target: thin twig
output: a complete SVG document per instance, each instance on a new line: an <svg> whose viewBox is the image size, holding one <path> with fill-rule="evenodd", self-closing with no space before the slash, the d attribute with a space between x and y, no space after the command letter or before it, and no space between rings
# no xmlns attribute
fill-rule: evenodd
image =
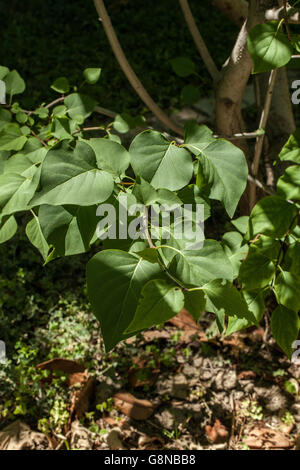
<svg viewBox="0 0 300 470"><path fill-rule="evenodd" d="M267 194L271 195L275 195L276 194L274 190L266 185L256 178L250 175L248 175L247 180L252 183L262 190Z"/></svg>
<svg viewBox="0 0 300 470"><path fill-rule="evenodd" d="M59 103L63 102L65 98L66 97L62 96L58 98L46 105L45 108L47 108L47 109L52 107Z"/></svg>
<svg viewBox="0 0 300 470"><path fill-rule="evenodd" d="M267 21L280 21L285 15L284 7L280 5L280 8L273 8L266 10L265 15L266 22ZM300 10L291 6L287 3L287 20L289 24L299 24L300 22Z"/></svg>
<svg viewBox="0 0 300 470"><path fill-rule="evenodd" d="M274 167L273 167L271 158L270 153L270 149L268 137L266 135L264 142L264 157L266 176L266 182L267 186L274 188L275 186L275 180Z"/></svg>
<svg viewBox="0 0 300 470"><path fill-rule="evenodd" d="M259 136L263 135L264 133L263 129L259 129L253 132L246 132L229 135L213 134L213 137L217 139L219 138L229 140L251 139L255 139ZM184 140L180 138L176 138L176 143L180 145L184 144Z"/></svg>
<svg viewBox="0 0 300 470"><path fill-rule="evenodd" d="M118 60L119 64L130 83L133 88L140 97L157 118L160 121L168 128L180 135L184 135L183 129L175 124L159 107L153 100L133 70L128 61L117 37L104 3L103 0L94 0L95 6L106 33L108 39L117 60Z"/></svg>
<svg viewBox="0 0 300 470"><path fill-rule="evenodd" d="M98 126L94 126L96 127L88 127L80 129L78 129L73 132L72 131L72 135L74 135L80 132L81 132L85 131L83 132L96 131L105 131L105 129L102 129Z"/></svg>
<svg viewBox="0 0 300 470"><path fill-rule="evenodd" d="M113 119L117 116L117 113L106 108L101 107L99 106L95 106L94 111L100 114L104 115Z"/></svg>
<svg viewBox="0 0 300 470"><path fill-rule="evenodd" d="M269 115L272 98L273 93L277 74L277 69L273 69L270 74L268 86L267 93L263 110L260 119L259 128L265 130L267 122ZM256 178L258 173L259 165L262 151L263 147L264 138L264 134L257 137L255 148L254 157L251 168L253 177ZM250 188L250 209L252 209L255 204L256 200L256 185L252 184Z"/></svg>
<svg viewBox="0 0 300 470"><path fill-rule="evenodd" d="M71 433L71 430L67 432L66 436L61 435L56 433L53 431L52 431L55 437L61 440L61 442L56 446L54 450L60 450L67 441L67 440Z"/></svg>
<svg viewBox="0 0 300 470"><path fill-rule="evenodd" d="M95 106L94 110L93 111L97 113L101 114L114 119L117 115L117 113L106 108L99 106ZM63 102L65 100L65 96L61 96L48 104L44 107L47 108L47 109L52 107L59 103Z"/></svg>
<svg viewBox="0 0 300 470"><path fill-rule="evenodd" d="M262 129L259 129L253 132L248 132L239 133L232 135L224 135L214 134L213 137L218 138L223 138L229 140L249 139L254 139L264 134L264 130L263 132Z"/></svg>
<svg viewBox="0 0 300 470"><path fill-rule="evenodd" d="M255 74L254 81L254 86L256 102L256 105L258 109L261 109L262 103L260 87L259 81L259 77L256 75Z"/></svg>
<svg viewBox="0 0 300 470"><path fill-rule="evenodd" d="M151 249L155 249L156 248L150 236L149 230L148 227L148 211L147 207L144 208L143 223L143 228L148 244Z"/></svg>
<svg viewBox="0 0 300 470"><path fill-rule="evenodd" d="M291 41L291 33L289 25L288 17L287 6L287 0L283 0L284 16L284 21L286 28L288 36L289 41Z"/></svg>
<svg viewBox="0 0 300 470"><path fill-rule="evenodd" d="M189 5L188 0L179 0L180 5L188 27L191 34L193 38L199 53L203 60L205 64L207 69L214 81L214 83L218 81L220 77L220 73L200 33L197 27L196 23Z"/></svg>
<svg viewBox="0 0 300 470"><path fill-rule="evenodd" d="M47 147L47 144L32 130L34 129L30 129L31 134L35 137L41 142L43 146Z"/></svg>

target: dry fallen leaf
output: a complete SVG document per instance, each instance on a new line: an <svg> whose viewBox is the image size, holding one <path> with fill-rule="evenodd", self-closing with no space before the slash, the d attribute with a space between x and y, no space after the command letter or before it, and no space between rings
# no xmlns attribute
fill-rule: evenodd
<svg viewBox="0 0 300 470"><path fill-rule="evenodd" d="M121 434L119 429L117 428L115 428L111 430L107 436L106 439L107 444L111 450L124 450L127 448L125 448L121 439Z"/></svg>
<svg viewBox="0 0 300 470"><path fill-rule="evenodd" d="M278 430L268 427L263 423L258 423L250 429L245 438L243 442L250 448L255 449L279 449L288 448L292 446L292 444L288 438L284 434Z"/></svg>
<svg viewBox="0 0 300 470"><path fill-rule="evenodd" d="M91 450L93 446L93 435L91 431L90 431L86 428L77 420L72 423L71 430L71 436L70 441L71 447L72 449L87 450Z"/></svg>
<svg viewBox="0 0 300 470"><path fill-rule="evenodd" d="M36 366L36 368L44 370L57 371L61 371L65 373L71 373L69 374L80 372L84 372L85 368L84 366L76 361L66 359L62 358L55 358L48 361L41 363Z"/></svg>
<svg viewBox="0 0 300 470"><path fill-rule="evenodd" d="M140 449L145 450L157 450L161 449L161 446L164 445L164 441L161 437L157 436L152 437L150 436L145 435L141 435L138 440L138 445Z"/></svg>
<svg viewBox="0 0 300 470"><path fill-rule="evenodd" d="M87 370L83 373L78 373L70 375L69 381L70 385L80 386L80 388L72 392L71 397L70 415L68 424L70 425L72 420L74 417L78 418L82 417L87 410L88 410L90 398L93 390L94 382L94 378L89 376Z"/></svg>
<svg viewBox="0 0 300 470"><path fill-rule="evenodd" d="M157 379L158 375L160 371L158 367L154 369L149 367L145 359L141 359L135 358L133 366L129 369L128 375L128 379L130 384L132 388L136 388L144 386L153 386Z"/></svg>
<svg viewBox="0 0 300 470"><path fill-rule="evenodd" d="M228 432L224 425L221 423L219 419L216 419L214 425L212 426L207 425L205 428L206 435L208 440L213 444L218 444L226 442L228 437Z"/></svg>
<svg viewBox="0 0 300 470"><path fill-rule="evenodd" d="M141 399L138 399L131 394L126 392L118 392L114 397L114 402L116 407L120 409L122 413L131 418L137 420L146 420L151 416L154 411L154 407L150 401Z"/></svg>
<svg viewBox="0 0 300 470"><path fill-rule="evenodd" d="M193 318L187 310L183 309L177 314L177 315L168 321L168 322L182 330L191 329L195 331L199 329Z"/></svg>
<svg viewBox="0 0 300 470"><path fill-rule="evenodd" d="M19 420L18 420L5 427L0 433L0 450L41 450L49 448L50 443L46 435L31 430L29 426Z"/></svg>
<svg viewBox="0 0 300 470"><path fill-rule="evenodd" d="M48 361L41 363L36 366L39 369L43 369L53 371L60 371L69 375L67 384L71 387L76 387L76 389L72 391L71 396L70 410L69 419L66 428L66 432L70 429L71 423L74 418L79 418L88 410L90 397L93 389L94 382L94 378L89 376L83 365L76 361L60 358L55 358Z"/></svg>
<svg viewBox="0 0 300 470"><path fill-rule="evenodd" d="M141 334L146 342L151 342L156 339L168 339L170 338L170 334L168 331L164 330L150 330L148 331L142 332Z"/></svg>
<svg viewBox="0 0 300 470"><path fill-rule="evenodd" d="M255 379L256 377L256 373L254 371L248 370L250 371L243 371L239 373L237 377L239 381L240 380L244 380Z"/></svg>
<svg viewBox="0 0 300 470"><path fill-rule="evenodd" d="M193 336L197 336L201 342L207 342L208 340L203 330L196 323L193 318L187 310L183 309L177 315L167 322L173 325L184 332L178 341L185 343L190 343Z"/></svg>

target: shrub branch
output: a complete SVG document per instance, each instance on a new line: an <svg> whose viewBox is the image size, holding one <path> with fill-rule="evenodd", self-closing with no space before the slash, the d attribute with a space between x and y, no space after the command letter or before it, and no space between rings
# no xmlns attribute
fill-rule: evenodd
<svg viewBox="0 0 300 470"><path fill-rule="evenodd" d="M193 38L199 53L202 58L204 63L214 82L218 81L220 77L220 73L203 39L197 26L191 10L189 5L188 0L179 0L180 5L188 27L191 34Z"/></svg>
<svg viewBox="0 0 300 470"><path fill-rule="evenodd" d="M277 74L277 69L271 71L269 79L268 88L265 101L260 120L259 127L260 128L265 130L266 126L270 110L273 93ZM252 173L255 179L258 173L258 172L261 155L263 147L264 139L264 134L258 136L256 141L254 157L251 168L252 168ZM250 188L250 208L252 208L256 201L256 186L253 184Z"/></svg>
<svg viewBox="0 0 300 470"><path fill-rule="evenodd" d="M104 29L113 51L118 62L123 71L133 88L142 100L158 119L160 121L168 128L174 131L176 134L183 135L183 129L175 124L161 109L154 101L148 93L130 65L128 61L117 37L109 16L104 3L103 0L93 0L100 20L103 24Z"/></svg>

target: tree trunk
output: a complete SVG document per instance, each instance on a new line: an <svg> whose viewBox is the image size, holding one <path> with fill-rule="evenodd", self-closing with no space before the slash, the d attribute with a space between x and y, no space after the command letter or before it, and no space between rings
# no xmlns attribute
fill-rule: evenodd
<svg viewBox="0 0 300 470"><path fill-rule="evenodd" d="M248 31L258 24L265 23L266 11L273 8L278 7L278 2L274 0L250 0L247 17L242 26L231 55L222 68L222 77L217 86L216 95L216 119L217 133L225 135L230 135L246 131L241 108L244 92L250 76L253 64L247 47ZM276 130L275 135L282 135L286 136L295 130L295 125L291 105L288 84L285 69L279 70L279 76L276 86L272 107L273 125ZM245 3L241 0L230 2L230 4L233 8L231 11L231 17L236 22L245 14ZM245 154L250 168L251 158L249 147L246 140L235 140L235 144L243 150ZM247 187L242 204L242 212L249 212L246 208L249 199ZM226 6L228 11L228 1L215 0L216 6L223 5L222 12ZM241 15L238 15L238 8L241 8Z"/></svg>

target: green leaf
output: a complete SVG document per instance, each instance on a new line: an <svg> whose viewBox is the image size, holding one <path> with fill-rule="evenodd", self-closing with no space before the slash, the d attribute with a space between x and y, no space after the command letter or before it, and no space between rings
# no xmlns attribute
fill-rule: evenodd
<svg viewBox="0 0 300 470"><path fill-rule="evenodd" d="M97 254L88 262L87 269L87 281L89 298L92 305L93 311L100 323L105 344L106 350L109 351L121 340L129 336L123 333L131 322L134 315L142 288L146 282L159 276L160 272L160 267L132 254L118 250L106 250Z"/></svg>
<svg viewBox="0 0 300 470"><path fill-rule="evenodd" d="M41 118L42 119L46 119L49 115L49 109L45 107L41 106L41 107L35 110L33 114L34 114Z"/></svg>
<svg viewBox="0 0 300 470"><path fill-rule="evenodd" d="M222 243L225 253L228 257L232 265L233 273L235 279L238 275L241 263L244 259L248 251L248 246L245 244L243 244L243 239L242 235L238 232L226 232L222 238Z"/></svg>
<svg viewBox="0 0 300 470"><path fill-rule="evenodd" d="M131 333L142 330L167 321L177 314L184 307L184 296L180 288L163 280L151 280L143 287L137 309L134 316L133 320L127 328L125 333Z"/></svg>
<svg viewBox="0 0 300 470"><path fill-rule="evenodd" d="M9 74L9 70L8 68L4 66L0 66L0 80L3 80L6 75L7 77L8 72Z"/></svg>
<svg viewBox="0 0 300 470"><path fill-rule="evenodd" d="M125 113L118 114L115 118L113 124L114 129L118 132L121 133L125 133L129 132L130 129L134 129L138 127L142 127L145 126L146 122L144 116L138 116L134 117L128 113L124 112Z"/></svg>
<svg viewBox="0 0 300 470"><path fill-rule="evenodd" d="M174 222L169 225L162 220L161 227L157 227L154 220L152 220L151 229L151 235L153 239L159 239L156 243L157 247L163 245L160 252L165 263L167 265L171 262L178 252L180 253L186 250L198 250L203 247L204 237L203 227L199 224L200 220L197 220L194 212L185 209L184 213L176 214L178 207L174 214Z"/></svg>
<svg viewBox="0 0 300 470"><path fill-rule="evenodd" d="M75 206L64 206L66 207L42 205L39 210L39 221L42 232L49 245L53 245L58 256L69 256L83 253L89 250L92 241L95 233L97 224L99 220L96 214L96 206L85 207Z"/></svg>
<svg viewBox="0 0 300 470"><path fill-rule="evenodd" d="M5 173L0 176L0 207L2 207L2 215L11 214L19 211L28 210L30 206L29 203L35 192L39 183L40 171L35 165L33 165L21 174L13 173Z"/></svg>
<svg viewBox="0 0 300 470"><path fill-rule="evenodd" d="M72 134L76 129L76 125L75 121L70 120L67 116L63 116L65 117L57 118L53 119L51 126L51 132L54 137L59 140L69 139L73 138Z"/></svg>
<svg viewBox="0 0 300 470"><path fill-rule="evenodd" d="M278 195L291 200L300 200L300 166L293 166L286 169L284 175L279 178L277 185L277 191Z"/></svg>
<svg viewBox="0 0 300 470"><path fill-rule="evenodd" d="M191 75L195 73L195 65L193 61L188 58L184 57L178 57L171 60L170 59L170 63L174 72L180 77L186 77Z"/></svg>
<svg viewBox="0 0 300 470"><path fill-rule="evenodd" d="M173 191L178 190L187 185L192 178L193 170L192 158L188 152L182 148L177 147L175 144L171 143L158 132L149 130L151 131L145 131L136 136L131 145L129 151L131 159L131 164L136 175L142 177L151 184L155 189L160 188L164 188Z"/></svg>
<svg viewBox="0 0 300 470"><path fill-rule="evenodd" d="M263 316L265 308L263 295L262 291L258 292L252 292L242 291L242 294L246 301L249 311L253 314L256 319L257 325L261 320ZM253 325L253 321L246 319L239 318L235 316L230 316L228 322L227 330L226 331L226 336L227 336L235 332L243 329Z"/></svg>
<svg viewBox="0 0 300 470"><path fill-rule="evenodd" d="M232 316L243 319L245 318L251 321L257 322L252 312L248 308L248 306L241 294L231 282L218 279L216 279L202 286L202 288L207 298L206 309L209 311L216 313L223 313L228 316Z"/></svg>
<svg viewBox="0 0 300 470"><path fill-rule="evenodd" d="M29 240L32 244L32 245L36 247L41 254L44 260L46 260L49 252L50 247L44 237L40 224L38 217L35 214L31 221L27 224L26 229L26 234Z"/></svg>
<svg viewBox="0 0 300 470"><path fill-rule="evenodd" d="M130 163L130 157L128 151L121 145L116 142L107 139L101 138L93 138L85 142L90 145L94 151L96 156L97 162L99 168L111 173L115 176L119 176L124 175Z"/></svg>
<svg viewBox="0 0 300 470"><path fill-rule="evenodd" d="M183 202L181 200L175 193L169 190L165 189L159 189L155 192L157 193L157 197L156 202L160 203L158 204L163 204L171 206L176 204L181 206Z"/></svg>
<svg viewBox="0 0 300 470"><path fill-rule="evenodd" d="M199 250L183 250L173 258L169 269L173 275L187 285L201 286L214 279L226 279L232 281L233 277L232 268L231 264L224 252L221 245L216 240L205 240L203 248Z"/></svg>
<svg viewBox="0 0 300 470"><path fill-rule="evenodd" d="M222 202L229 216L232 217L239 201L246 187L248 172L248 166L243 152L237 147L228 141L221 139L214 139L211 135L209 129L205 127L201 127L195 124L190 124L185 130L185 146L199 158L199 170L203 178L207 188L206 192L209 198L218 200ZM202 188L197 181L200 190Z"/></svg>
<svg viewBox="0 0 300 470"><path fill-rule="evenodd" d="M156 202L158 198L158 192L153 188L154 187L142 178L140 179L140 183L135 183L132 193L135 198L136 198L137 202L145 205L148 206Z"/></svg>
<svg viewBox="0 0 300 470"><path fill-rule="evenodd" d="M299 274L300 272L300 242L296 242L292 244L291 244L286 253L285 258L285 259L288 264L288 271L289 271L294 274Z"/></svg>
<svg viewBox="0 0 300 470"><path fill-rule="evenodd" d="M286 35L281 31L277 22L272 21L265 24L258 24L251 29L248 36L248 49L254 64L253 73L259 73L264 72L281 67L288 63L290 61L293 51L293 47Z"/></svg>
<svg viewBox="0 0 300 470"><path fill-rule="evenodd" d="M183 104L186 105L191 105L195 103L201 98L201 94L199 88L198 88L193 85L187 85L182 89L181 94L181 99Z"/></svg>
<svg viewBox="0 0 300 470"><path fill-rule="evenodd" d="M185 309L191 314L195 321L197 323L201 315L205 310L206 304L204 293L202 290L195 290L193 291L189 291L184 293L185 301Z"/></svg>
<svg viewBox="0 0 300 470"><path fill-rule="evenodd" d="M15 234L18 228L17 223L14 216L9 216L11 217L4 217L1 221L1 216L0 219L0 244L4 243L12 238Z"/></svg>
<svg viewBox="0 0 300 470"><path fill-rule="evenodd" d="M178 192L178 196L184 205L185 204L190 204L193 206L193 210L195 210L197 204L203 204L204 206L204 220L206 220L210 217L211 213L210 206L208 202L204 199L201 196L199 188L194 184L191 184Z"/></svg>
<svg viewBox="0 0 300 470"><path fill-rule="evenodd" d="M281 250L281 246L279 241L272 238L264 235L261 235L250 244L249 254L257 254L268 257L270 259L277 262L279 254Z"/></svg>
<svg viewBox="0 0 300 470"><path fill-rule="evenodd" d="M300 288L300 273L296 274L285 271L282 271L276 279L274 288L278 303L282 305L291 310L298 312L300 309L300 294L299 296Z"/></svg>
<svg viewBox="0 0 300 470"><path fill-rule="evenodd" d="M297 129L294 134L291 135L279 154L279 159L282 161L292 161L296 163L300 164L300 129Z"/></svg>
<svg viewBox="0 0 300 470"><path fill-rule="evenodd" d="M0 78L0 105L2 104L6 104L6 86L4 82Z"/></svg>
<svg viewBox="0 0 300 470"><path fill-rule="evenodd" d="M58 77L51 86L52 89L57 92L63 94L65 94L69 92L70 88L68 80L66 77Z"/></svg>
<svg viewBox="0 0 300 470"><path fill-rule="evenodd" d="M113 179L110 174L97 168L95 155L90 146L82 142L77 144L78 152L64 149L65 148L56 148L48 152L43 162L41 172L41 192L36 194L32 202L33 205L47 204L56 206L69 204L74 205L89 206L103 202L109 198L113 190Z"/></svg>
<svg viewBox="0 0 300 470"><path fill-rule="evenodd" d="M67 112L67 107L64 105L60 105L53 108L52 113L53 117L55 117L60 118L65 116Z"/></svg>
<svg viewBox="0 0 300 470"><path fill-rule="evenodd" d="M83 72L84 79L85 79L87 83L92 85L97 83L100 77L101 73L101 68L86 68Z"/></svg>
<svg viewBox="0 0 300 470"><path fill-rule="evenodd" d="M0 151L0 176L3 173L6 162L9 157L11 152L5 151Z"/></svg>
<svg viewBox="0 0 300 470"><path fill-rule="evenodd" d="M12 116L10 112L8 110L1 108L0 109L0 131L12 120Z"/></svg>
<svg viewBox="0 0 300 470"><path fill-rule="evenodd" d="M118 132L121 133L127 133L131 129L133 124L133 120L132 116L127 113L121 113L123 114L118 114L115 118L113 124L114 129Z"/></svg>
<svg viewBox="0 0 300 470"><path fill-rule="evenodd" d="M27 140L26 136L22 134L20 127L16 124L12 123L8 123L10 124L5 125L0 132L0 150L8 150L6 151L15 150L17 151L22 149Z"/></svg>
<svg viewBox="0 0 300 470"><path fill-rule="evenodd" d="M256 242L251 244L248 255L244 262L241 265L239 273L239 281L242 286L249 291L264 288L271 282L275 274L275 264L280 252L280 243L276 240L267 237L261 236Z"/></svg>
<svg viewBox="0 0 300 470"><path fill-rule="evenodd" d="M292 39L292 41L293 45L297 52L300 52L300 35L298 34L293 34Z"/></svg>
<svg viewBox="0 0 300 470"><path fill-rule="evenodd" d="M158 251L154 248L146 248L141 251L137 251L136 254L140 256L142 258L152 263L158 263Z"/></svg>
<svg viewBox="0 0 300 470"><path fill-rule="evenodd" d="M26 143L25 145L20 153L16 153L11 157L7 161L5 165L4 172L15 172L19 173L29 168L33 164L37 165L41 163L44 159L49 149L45 147L41 147L36 149L37 150L30 151L29 147L26 148Z"/></svg>
<svg viewBox="0 0 300 470"><path fill-rule="evenodd" d="M4 81L6 85L6 93L10 95L11 96L18 94L23 93L26 87L24 81L16 70L14 70L10 72L4 77Z"/></svg>
<svg viewBox="0 0 300 470"><path fill-rule="evenodd" d="M248 239L253 239L258 234L263 234L275 238L282 238L287 233L297 214L297 209L295 205L291 204L278 196L267 196L259 201L255 206L251 213L249 220L249 225L247 235Z"/></svg>
<svg viewBox="0 0 300 470"><path fill-rule="evenodd" d="M185 125L184 132L184 145L196 156L200 154L202 150L206 148L209 144L215 142L216 139L213 137L213 133L208 127L204 125L200 125L195 121L190 121Z"/></svg>
<svg viewBox="0 0 300 470"><path fill-rule="evenodd" d="M33 163L27 155L23 155L22 153L17 153L12 156L7 160L6 161L4 167L4 173L16 173L21 175L34 165L33 164Z"/></svg>
<svg viewBox="0 0 300 470"><path fill-rule="evenodd" d="M65 98L64 103L67 107L67 111L70 117L75 120L79 120L79 122L83 122L87 117L91 115L96 105L96 101L89 97L78 93L74 93L69 95Z"/></svg>
<svg viewBox="0 0 300 470"><path fill-rule="evenodd" d="M249 216L242 216L237 219L233 220L231 220L232 225L241 233L244 235L245 234L246 234L248 228Z"/></svg>
<svg viewBox="0 0 300 470"><path fill-rule="evenodd" d="M222 238L222 243L226 253L226 248L230 248L229 249L231 253L236 253L241 249L243 241L243 236L239 233L234 231L230 231L225 233ZM246 251L248 252L248 248L246 245ZM243 248L243 252L244 250L245 248Z"/></svg>
<svg viewBox="0 0 300 470"><path fill-rule="evenodd" d="M297 313L294 311L289 309L282 305L278 305L272 314L271 321L271 330L275 340L281 348L287 355L290 359L293 351L292 345L295 340L297 340L299 332L299 321Z"/></svg>
<svg viewBox="0 0 300 470"><path fill-rule="evenodd" d="M27 114L23 112L18 112L16 115L16 120L21 124L23 124L27 122L28 118Z"/></svg>
<svg viewBox="0 0 300 470"><path fill-rule="evenodd" d="M31 132L29 127L25 125L23 126L21 126L20 129L21 133L26 136L30 134L30 132Z"/></svg>

